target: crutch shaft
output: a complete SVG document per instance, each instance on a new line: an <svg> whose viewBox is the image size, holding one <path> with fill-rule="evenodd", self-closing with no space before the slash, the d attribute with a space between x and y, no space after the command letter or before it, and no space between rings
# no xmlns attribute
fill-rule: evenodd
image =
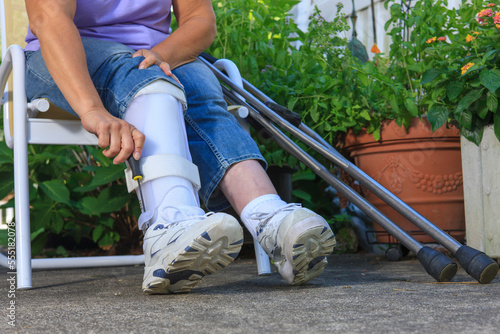
<svg viewBox="0 0 500 334"><path fill-rule="evenodd" d="M481 283L488 283L494 279L499 269L498 264L482 252L461 244L430 222L409 206L365 174L341 155L322 139L317 141L313 139L320 137L307 127L300 125L306 132L313 135L307 135L275 113L260 101L250 94L246 90L236 86L231 80L204 60L206 64L222 82L226 84L233 90L247 99L249 108L255 108L254 112L260 116L259 112L310 146L359 181L379 197L448 249L455 255L460 263L470 275ZM446 270L430 272L427 266L436 268L435 264L439 262L440 268L450 268L439 254L433 254L428 247L423 247L417 256L428 272L436 278L439 273L451 273L450 269ZM259 96L267 102L271 100L243 79L244 86L259 92ZM420 257L420 253L425 253ZM383 224L378 223L385 228Z"/></svg>
<svg viewBox="0 0 500 334"><path fill-rule="evenodd" d="M215 72L216 76L235 91L243 96L248 101L250 105L255 106L257 110L274 122L278 124L287 131L298 138L324 156L357 180L384 201L420 228L453 253L455 253L462 245L449 235L433 224L389 191L375 181L346 159L335 150L318 143L295 127L288 123L280 116L275 113L260 101L243 89L233 84L224 74ZM250 86L248 82L244 81L244 85Z"/></svg>
<svg viewBox="0 0 500 334"><path fill-rule="evenodd" d="M442 282L451 280L457 272L457 265L450 259L446 255L428 247L424 247L418 242L386 217L352 189L346 185L333 175L313 158L287 137L273 125L250 106L246 105L249 109L250 115L255 120L272 135L276 143L305 164L332 186L363 210L367 215L386 229L389 233L395 237L410 250L413 251L428 273L437 280ZM224 95L235 103L245 105L246 103L238 99L234 94L223 87Z"/></svg>

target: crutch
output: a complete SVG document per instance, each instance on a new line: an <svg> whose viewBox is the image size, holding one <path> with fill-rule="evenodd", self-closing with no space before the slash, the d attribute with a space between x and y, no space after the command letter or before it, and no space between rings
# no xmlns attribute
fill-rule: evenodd
<svg viewBox="0 0 500 334"><path fill-rule="evenodd" d="M375 221L383 227L409 249L415 253L426 269L436 280L441 280L445 277L452 278L450 264L442 265L446 262L442 256L429 256L428 247L424 247L417 242L379 212L358 195L334 177L322 166L313 159L309 159L298 147L293 148L294 143L283 138L268 126L263 125L270 122L263 115L267 117L323 155L335 164L359 181L374 193L451 251L469 274L481 283L488 283L493 280L498 270L498 264L483 253L467 246L462 245L427 220L352 164L335 150L315 132L300 123L294 126L277 114L283 112L293 115L293 113L285 108L278 105L265 95L245 80L243 80L244 86L249 92L236 86L223 74L205 61L219 79L233 90L241 95L249 102L248 106L252 111L250 115L276 137L282 138L276 141L298 158L356 205ZM232 95L231 91L225 89L225 95ZM292 116L291 120L297 124L296 117ZM248 92L258 95L258 100ZM440 261L441 265L430 264ZM266 101L267 107L262 101ZM237 98L235 102L239 103Z"/></svg>

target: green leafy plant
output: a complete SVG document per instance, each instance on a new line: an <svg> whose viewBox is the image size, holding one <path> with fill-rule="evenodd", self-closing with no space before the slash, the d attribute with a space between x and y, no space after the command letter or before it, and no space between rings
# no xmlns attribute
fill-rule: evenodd
<svg viewBox="0 0 500 334"><path fill-rule="evenodd" d="M421 82L423 89L430 93L422 102L429 108L428 118L435 130L447 122L452 122L458 124L462 135L471 141L477 144L481 142L484 126L489 124L493 124L495 136L500 140L500 115L498 102L500 95L500 1L474 1L464 4L455 12L448 13L454 16L451 21L455 29L448 34L439 31L428 39L428 47L424 50L426 57L433 66L425 72Z"/></svg>
<svg viewBox="0 0 500 334"><path fill-rule="evenodd" d="M31 226L32 254L36 255L41 253L51 235L58 235L69 239L66 246L70 250L87 239L87 244L95 244L104 251L122 252L121 248L126 248L128 252L138 247L137 217L139 213L137 201L132 194L128 193L123 181L124 165L115 165L95 147L29 145L29 190ZM12 152L1 140L0 145L0 198L4 198L13 191L13 161ZM60 246L54 255L64 255L68 252ZM2 207L13 207L13 198Z"/></svg>
<svg viewBox="0 0 500 334"><path fill-rule="evenodd" d="M414 93L406 87L404 82L394 80L393 65L381 56L376 56L374 60L362 63L349 51L347 38L343 37L349 29L345 16L341 13L342 5L339 3L336 17L330 22L325 21L317 9L312 17L308 32L298 34L302 46L298 49L290 45L280 62L271 63L262 72L261 87L277 102L301 114L303 121L334 145L339 135L350 130L357 132L365 127L377 140L380 136L381 121L394 118L400 124L408 124L411 118L419 114L414 101Z"/></svg>

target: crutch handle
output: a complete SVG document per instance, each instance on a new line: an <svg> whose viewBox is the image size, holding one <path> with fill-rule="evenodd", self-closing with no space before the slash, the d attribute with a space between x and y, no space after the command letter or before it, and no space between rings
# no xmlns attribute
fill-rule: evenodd
<svg viewBox="0 0 500 334"><path fill-rule="evenodd" d="M272 110L277 113L287 121L293 125L293 126L298 127L301 125L302 120L300 115L272 101L267 101L263 103Z"/></svg>

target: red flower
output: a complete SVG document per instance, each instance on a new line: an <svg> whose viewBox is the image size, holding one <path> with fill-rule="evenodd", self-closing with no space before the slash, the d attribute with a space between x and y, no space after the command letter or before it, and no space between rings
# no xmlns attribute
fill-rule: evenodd
<svg viewBox="0 0 500 334"><path fill-rule="evenodd" d="M478 17L491 17L493 14L492 10L488 8L488 9L481 10L478 14Z"/></svg>

